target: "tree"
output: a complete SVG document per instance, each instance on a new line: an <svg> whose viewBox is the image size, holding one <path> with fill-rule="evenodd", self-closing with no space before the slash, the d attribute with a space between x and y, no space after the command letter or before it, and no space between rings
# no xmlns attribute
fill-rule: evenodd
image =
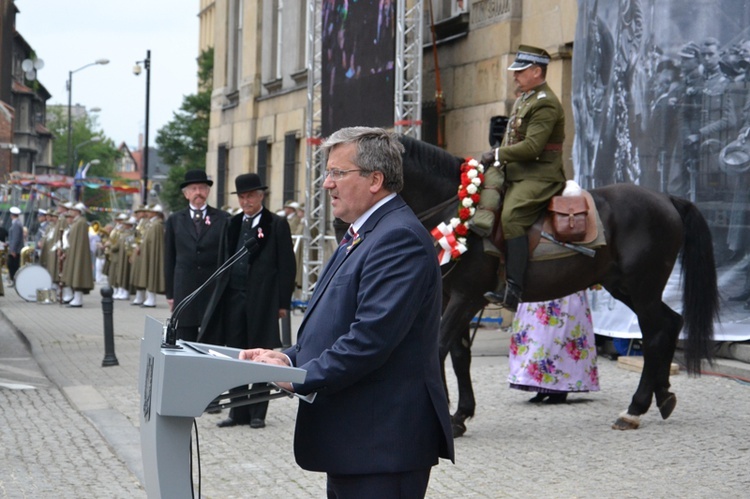
<svg viewBox="0 0 750 499"><path fill-rule="evenodd" d="M98 125L96 118L87 114L71 121L71 143L73 148L89 141L94 137L99 137L99 142L90 142L78 148L77 161L85 165L95 159L99 160L99 164L92 165L86 176L111 177L115 171L115 162L121 155L113 140L104 136L103 132L97 131ZM71 167L68 163L67 149L68 137L67 106L51 106L48 111L46 124L56 138L53 149L53 164L61 171L68 175L71 175ZM71 156L71 161L75 162L75 158ZM74 169L78 168L79 164L75 164Z"/></svg>
<svg viewBox="0 0 750 499"><path fill-rule="evenodd" d="M173 212L185 207L187 202L180 190L179 186L183 179L185 171L193 169L205 170L212 86L213 62L213 47L199 54L198 63L199 91L195 94L185 96L179 111L173 113L173 119L157 132L156 142L159 156L170 168L161 196L163 200Z"/></svg>

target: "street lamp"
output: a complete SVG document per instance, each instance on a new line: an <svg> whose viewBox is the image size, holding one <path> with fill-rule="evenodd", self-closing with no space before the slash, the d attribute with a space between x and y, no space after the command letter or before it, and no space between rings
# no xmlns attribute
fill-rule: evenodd
<svg viewBox="0 0 750 499"><path fill-rule="evenodd" d="M77 202L81 200L83 181L86 177L86 174L90 166L97 165L101 162L99 159L92 159L81 169L75 173L74 182L72 191L75 192L70 194L74 199L70 200Z"/></svg>
<svg viewBox="0 0 750 499"><path fill-rule="evenodd" d="M75 146L74 151L73 169L71 171L71 176L75 175L77 169L78 157L78 149L82 147L91 143L96 143L101 141L103 139L99 136L93 136L92 138L86 141L80 143Z"/></svg>
<svg viewBox="0 0 750 499"><path fill-rule="evenodd" d="M133 73L137 76L141 74L142 70L141 63L146 71L145 126L145 135L143 155L143 163L142 180L143 184L142 199L143 204L147 204L148 192L148 172L149 140L149 130L150 74L151 57L150 50L147 50L147 54L145 59L141 61L137 61L133 69Z"/></svg>
<svg viewBox="0 0 750 499"><path fill-rule="evenodd" d="M69 78L67 82L68 100L68 104L67 143L67 162L71 171L74 171L71 157L72 153L72 82L73 74L86 68L95 65L105 65L109 63L109 59L99 59L94 62L85 65L75 70L69 72Z"/></svg>

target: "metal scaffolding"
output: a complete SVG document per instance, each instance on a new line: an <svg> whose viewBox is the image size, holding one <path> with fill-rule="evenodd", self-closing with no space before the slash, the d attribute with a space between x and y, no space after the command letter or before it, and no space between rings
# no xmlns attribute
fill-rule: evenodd
<svg viewBox="0 0 750 499"><path fill-rule="evenodd" d="M329 232L329 213L326 193L322 186L325 179L325 167L320 146L322 142L321 131L321 115L322 35L322 0L307 0L307 71L306 158L305 222L303 236L302 301L309 301L316 281L328 256L329 248L326 244L326 237ZM396 7L395 99L394 126L397 132L416 138L421 138L422 62L423 27L423 0L397 0Z"/></svg>
<svg viewBox="0 0 750 499"><path fill-rule="evenodd" d="M397 1L395 74L395 120L394 124L396 132L421 140L422 67L423 39L424 24L423 19L423 0L404 0Z"/></svg>
<svg viewBox="0 0 750 499"><path fill-rule="evenodd" d="M307 105L305 135L306 139L306 171L305 214L303 238L302 300L306 302L310 299L314 285L327 258L325 240L328 224L328 209L325 191L322 186L325 179L325 168L320 147L322 141L321 132L321 85L322 63L322 0L307 0Z"/></svg>

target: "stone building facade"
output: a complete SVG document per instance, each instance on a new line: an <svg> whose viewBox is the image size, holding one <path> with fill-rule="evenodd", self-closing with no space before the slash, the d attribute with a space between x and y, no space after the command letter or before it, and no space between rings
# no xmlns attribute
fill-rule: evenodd
<svg viewBox="0 0 750 499"><path fill-rule="evenodd" d="M304 135L307 109L306 33L307 19L306 1L262 0L201 0L200 48L214 46L215 56L207 170L216 183L212 192L214 206L232 203L233 180L236 175L250 171L259 173L270 187L267 206L274 211L289 199L304 200L306 139ZM447 151L459 156L478 156L489 149L489 126L491 117L509 114L514 98L514 85L507 68L513 60L516 48L522 43L545 48L552 56L547 80L567 108L567 129L564 157L570 169L573 126L571 107L572 68L571 59L577 14L577 2L572 0L432 0L423 7L425 20L423 66L423 140L436 143L438 128ZM436 113L437 80L441 81L442 106L440 116ZM433 40L430 17L434 20L435 44ZM410 5L417 0L405 0Z"/></svg>

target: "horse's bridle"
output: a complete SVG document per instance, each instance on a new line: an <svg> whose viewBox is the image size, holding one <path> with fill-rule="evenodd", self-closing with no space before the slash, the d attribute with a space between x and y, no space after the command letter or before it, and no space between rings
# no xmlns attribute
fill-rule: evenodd
<svg viewBox="0 0 750 499"><path fill-rule="evenodd" d="M447 207L454 203L458 200L458 195L455 195L450 198L429 209L424 211L417 215L419 221L423 223L427 220Z"/></svg>

